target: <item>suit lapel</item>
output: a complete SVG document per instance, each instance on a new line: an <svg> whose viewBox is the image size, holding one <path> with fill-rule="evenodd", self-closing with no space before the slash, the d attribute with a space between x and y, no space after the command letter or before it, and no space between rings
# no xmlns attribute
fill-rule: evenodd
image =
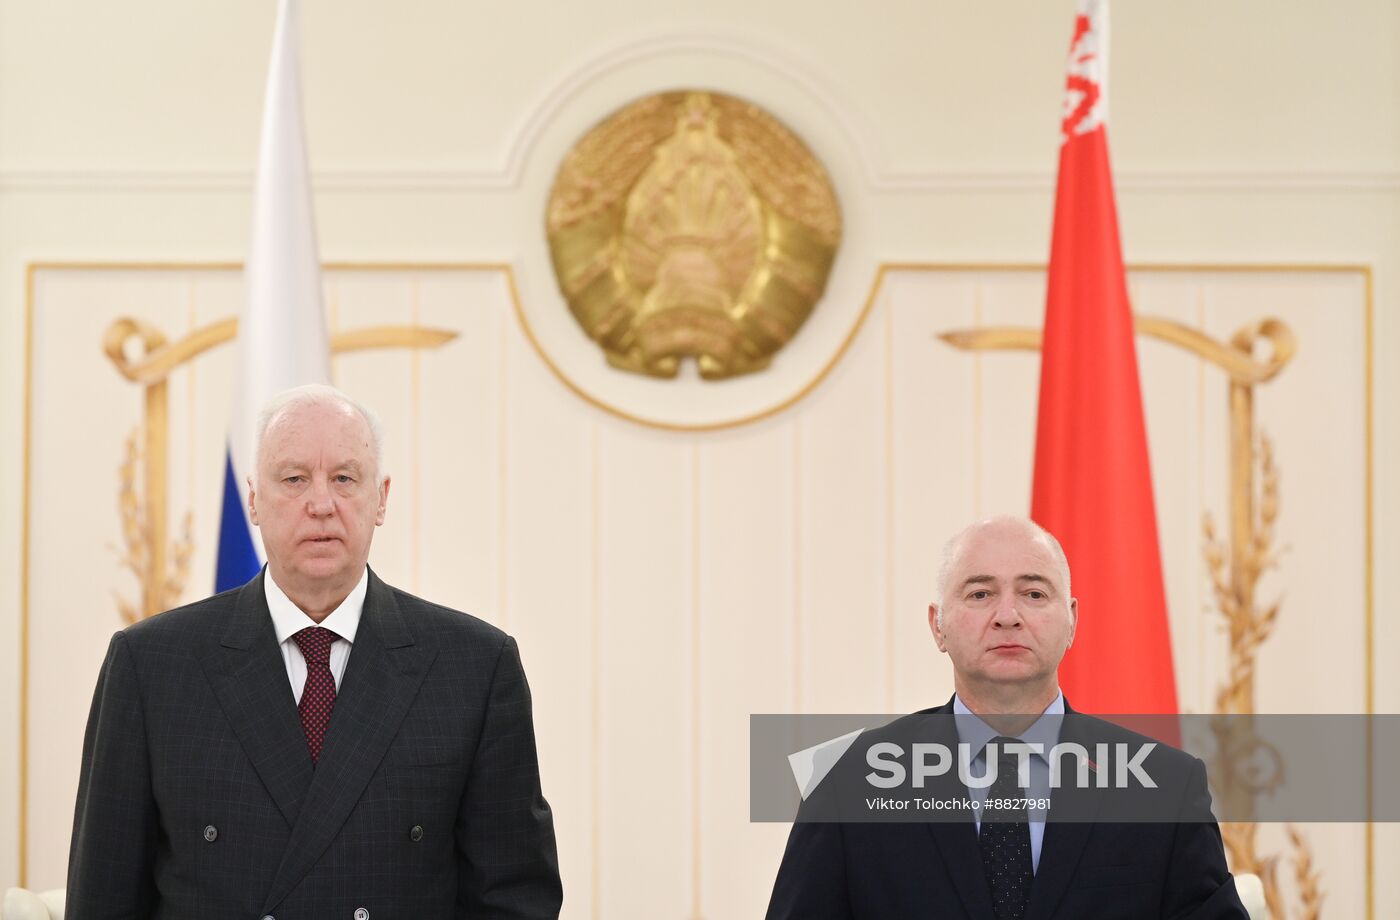
<svg viewBox="0 0 1400 920"><path fill-rule="evenodd" d="M305 737L266 602L263 583L264 572L240 588L232 617L217 647L212 646L201 655L201 664L229 723L268 792L290 827L296 824L313 774Z"/></svg>
<svg viewBox="0 0 1400 920"><path fill-rule="evenodd" d="M950 822L931 822L927 826L941 855L943 863L969 916L980 918L994 916L994 909L981 858L975 824L970 818L966 821ZM949 790L956 796L966 795L966 788L956 783L957 790Z"/></svg>
<svg viewBox="0 0 1400 920"><path fill-rule="evenodd" d="M1025 920L1049 920L1066 892L1094 825L1090 820L1102 803L1102 795L1096 795L1092 789L1080 789L1072 780L1051 791L1051 804L1042 844L1040 860L1033 884ZM1075 713L1066 704L1066 715L1060 734L1060 741L1079 743L1092 752L1094 739L1085 732L1083 717ZM1056 820L1056 812L1078 816L1076 821Z"/></svg>
<svg viewBox="0 0 1400 920"><path fill-rule="evenodd" d="M321 758L312 775L309 789L263 910L269 912L306 876L339 832L383 759L437 651L416 643L392 593L371 571L362 617L329 724ZM302 736L302 755L311 766Z"/></svg>
<svg viewBox="0 0 1400 920"><path fill-rule="evenodd" d="M959 821L933 821L926 825L940 853L944 865L970 917L994 917L994 910L982 863L975 824L969 812L966 819ZM932 740L945 745L952 751L957 752L958 739L951 701L947 704L931 711L936 717ZM948 800L966 798L969 792L959 779L956 767L930 781L933 796Z"/></svg>

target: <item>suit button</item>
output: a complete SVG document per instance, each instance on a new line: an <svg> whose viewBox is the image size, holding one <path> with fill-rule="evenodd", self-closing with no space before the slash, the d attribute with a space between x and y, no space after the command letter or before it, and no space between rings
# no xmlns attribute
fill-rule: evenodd
<svg viewBox="0 0 1400 920"><path fill-rule="evenodd" d="M275 920L275 918L271 915L265 915L265 916L260 919L262 920Z"/></svg>
<svg viewBox="0 0 1400 920"><path fill-rule="evenodd" d="M356 909L353 914L354 920L369 920L370 915L368 910L362 907Z"/></svg>
<svg viewBox="0 0 1400 920"><path fill-rule="evenodd" d="M212 825L204 827L203 835L204 839L209 842L213 842L217 839L218 833L217 829Z"/></svg>
<svg viewBox="0 0 1400 920"><path fill-rule="evenodd" d="M416 825L410 830L410 839L414 842L418 842L423 838L424 832L422 826Z"/></svg>

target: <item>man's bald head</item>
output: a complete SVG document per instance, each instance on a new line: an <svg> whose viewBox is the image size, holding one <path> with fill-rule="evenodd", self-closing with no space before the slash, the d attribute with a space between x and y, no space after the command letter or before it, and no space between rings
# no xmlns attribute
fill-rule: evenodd
<svg viewBox="0 0 1400 920"><path fill-rule="evenodd" d="M280 418L299 408L309 406L333 406L348 409L362 418L369 431L369 440L376 468L376 479L381 482L386 478L383 460L383 426L374 412L339 389L325 384L308 384L280 392L267 402L260 410L256 420L254 469L261 469L262 445L269 427Z"/></svg>
<svg viewBox="0 0 1400 920"><path fill-rule="evenodd" d="M1011 515L1002 515L973 523L956 534L945 544L938 574L937 587L938 604L946 605L949 578L969 538L976 534L999 530L1019 531L1044 544L1054 559L1063 582L1063 589L1065 597L1072 597L1069 566L1063 548L1053 534L1028 518Z"/></svg>

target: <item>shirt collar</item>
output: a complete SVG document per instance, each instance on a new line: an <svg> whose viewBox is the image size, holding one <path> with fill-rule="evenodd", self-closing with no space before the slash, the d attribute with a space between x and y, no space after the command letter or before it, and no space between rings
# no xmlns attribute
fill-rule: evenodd
<svg viewBox="0 0 1400 920"><path fill-rule="evenodd" d="M1042 745L1040 757L1046 759L1050 751L1058 741L1065 708L1063 694L1058 690L1056 696L1037 720L1024 731L1015 737L1022 741ZM973 759L980 758L987 743L1001 734L990 726L968 708L956 693L952 704L959 740L969 746L969 750L975 752Z"/></svg>
<svg viewBox="0 0 1400 920"><path fill-rule="evenodd" d="M319 624L314 623L284 592L276 583L269 569L265 571L264 583L266 600L279 644L285 642L302 629L316 625L332 630L339 637L353 644L361 617L367 592L367 577L368 571L367 566L359 581L342 603Z"/></svg>

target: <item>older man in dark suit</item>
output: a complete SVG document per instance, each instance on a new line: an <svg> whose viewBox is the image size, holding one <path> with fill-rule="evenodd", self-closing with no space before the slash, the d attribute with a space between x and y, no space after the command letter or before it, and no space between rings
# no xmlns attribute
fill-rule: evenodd
<svg viewBox="0 0 1400 920"><path fill-rule="evenodd" d="M382 472L380 432L372 414L333 388L311 385L278 396L259 419L256 478L250 477L249 511L266 549L267 567L242 587L145 621L115 635L98 680L85 740L69 870L67 913L70 920L105 918L255 918L363 920L392 918L556 918L562 902L551 813L541 793L528 690L515 642L496 627L386 586L366 565L374 528L383 522L390 481Z"/></svg>
<svg viewBox="0 0 1400 920"><path fill-rule="evenodd" d="M1143 766L1158 785L1150 790L1089 789L1069 782L1052 789L1050 764L1039 754L1026 754L1025 787L1018 762L1002 759L1007 750L1033 744L1043 753L1065 742L1089 751L1150 740L1071 710L1058 687L1057 669L1074 636L1078 616L1065 555L1052 535L1025 519L999 518L973 525L950 542L938 583L942 601L929 607L929 622L938 648L953 660L955 696L947 705L900 720L871 734L872 740L916 738L951 750L966 745L975 777L996 777L989 788L970 789L953 770L939 775L926 793L941 802L985 802L982 810L967 808L954 820L870 824L868 816L822 799L822 792L860 788L868 765L864 758L844 758L804 811L852 818L849 822L798 821L793 828L771 898L768 920L898 920L934 917L961 920L1248 920L1228 871L1200 760L1165 745L1152 746ZM1048 813L1027 806L1049 797ZM986 770L988 757L996 755L999 770Z"/></svg>

